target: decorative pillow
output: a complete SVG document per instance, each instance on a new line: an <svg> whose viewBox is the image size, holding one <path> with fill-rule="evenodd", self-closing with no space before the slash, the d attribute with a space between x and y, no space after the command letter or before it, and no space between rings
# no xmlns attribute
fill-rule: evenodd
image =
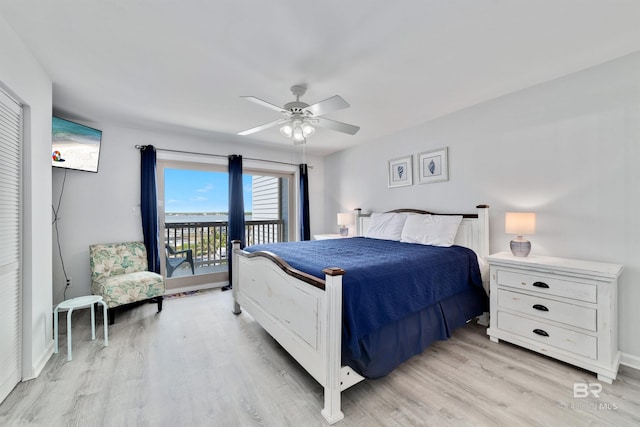
<svg viewBox="0 0 640 427"><path fill-rule="evenodd" d="M406 220L408 216L402 213L371 213L371 222L369 228L365 233L365 237L379 239L400 241L402 231Z"/></svg>
<svg viewBox="0 0 640 427"><path fill-rule="evenodd" d="M446 247L452 246L460 224L462 220L462 215L428 215L412 215L408 217L404 225L401 235L401 241L403 242Z"/></svg>

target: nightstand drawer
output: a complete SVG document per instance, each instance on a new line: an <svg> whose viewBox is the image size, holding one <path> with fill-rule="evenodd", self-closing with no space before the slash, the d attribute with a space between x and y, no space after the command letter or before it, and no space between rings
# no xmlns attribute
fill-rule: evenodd
<svg viewBox="0 0 640 427"><path fill-rule="evenodd" d="M583 356L593 359L597 359L597 338L592 336L536 321L516 316L509 313L498 311L498 328L533 340Z"/></svg>
<svg viewBox="0 0 640 427"><path fill-rule="evenodd" d="M497 270L497 284L500 286L507 286L524 290L539 292L545 294L559 296L593 303L597 303L597 286L588 284L531 274L527 274L504 270Z"/></svg>
<svg viewBox="0 0 640 427"><path fill-rule="evenodd" d="M567 325L581 328L595 332L597 329L597 310L593 308L584 307L553 300L536 296L514 292L503 289L498 289L498 310L503 308L524 313L545 319L560 322Z"/></svg>

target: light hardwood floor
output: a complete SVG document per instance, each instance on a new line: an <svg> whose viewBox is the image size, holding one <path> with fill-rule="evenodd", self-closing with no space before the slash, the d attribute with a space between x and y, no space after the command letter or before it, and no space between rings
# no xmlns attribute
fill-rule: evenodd
<svg viewBox="0 0 640 427"><path fill-rule="evenodd" d="M199 295L165 300L163 313L156 314L156 304L146 304L118 314L115 324L109 330L109 347L103 347L100 315L96 341L90 341L89 310L75 311L73 321L73 361L67 363L65 323L61 316L60 354L53 356L37 379L19 384L0 406L0 426L326 426L322 415L322 388L246 313L234 317L230 292L216 290ZM590 373L505 343L490 343L483 326L468 324L447 341L436 343L382 379L363 381L343 393L342 403L345 417L337 426L519 426L640 425L640 372L623 367L614 385L603 384L600 398L573 398L573 385L577 382L597 383L596 377Z"/></svg>

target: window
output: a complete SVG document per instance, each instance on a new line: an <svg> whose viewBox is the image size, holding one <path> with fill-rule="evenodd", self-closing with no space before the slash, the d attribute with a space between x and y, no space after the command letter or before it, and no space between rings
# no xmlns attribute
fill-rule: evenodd
<svg viewBox="0 0 640 427"><path fill-rule="evenodd" d="M207 285L213 283L223 283L228 280L227 245L228 210L228 175L226 165L171 161L158 159L159 220L165 254L162 271L167 279L167 289ZM293 235L295 212L292 200L294 175L268 170L250 170L246 168L243 174L243 193L245 209L246 245L286 241Z"/></svg>

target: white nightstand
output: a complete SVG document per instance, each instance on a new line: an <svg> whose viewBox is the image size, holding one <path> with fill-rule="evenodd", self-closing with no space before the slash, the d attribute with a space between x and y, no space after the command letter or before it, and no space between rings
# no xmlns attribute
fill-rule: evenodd
<svg viewBox="0 0 640 427"><path fill-rule="evenodd" d="M337 239L344 238L353 237L352 235L344 236L341 235L336 233L337 234L322 234L314 235L314 240L318 240Z"/></svg>
<svg viewBox="0 0 640 427"><path fill-rule="evenodd" d="M623 269L622 265L542 256L516 257L506 252L488 256L490 268L490 326L487 331L491 341L497 342L501 339L597 373L599 380L610 383L616 378L620 359L617 338L617 280Z"/></svg>

